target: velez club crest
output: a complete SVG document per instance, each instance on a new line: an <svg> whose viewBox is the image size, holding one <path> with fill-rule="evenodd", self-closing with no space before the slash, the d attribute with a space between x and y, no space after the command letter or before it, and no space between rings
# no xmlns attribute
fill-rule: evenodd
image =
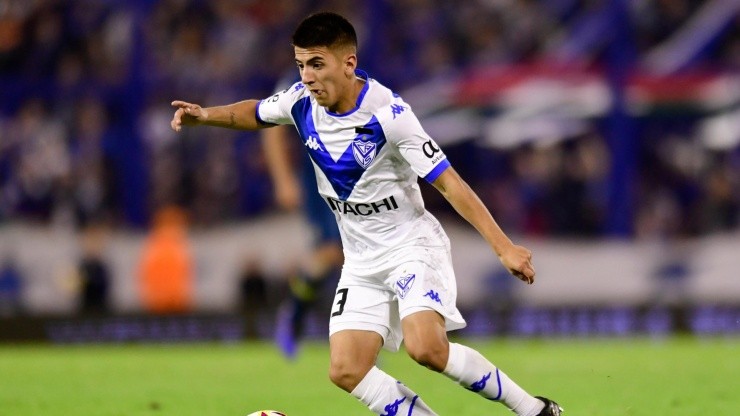
<svg viewBox="0 0 740 416"><path fill-rule="evenodd" d="M361 140L362 136L353 140L352 147L353 155L358 164L365 169L372 163L376 155L377 148L377 144L369 141Z"/></svg>
<svg viewBox="0 0 740 416"><path fill-rule="evenodd" d="M415 274L409 274L403 276L396 281L396 291L399 297L399 298L403 299L408 293L412 287L414 283L416 276Z"/></svg>

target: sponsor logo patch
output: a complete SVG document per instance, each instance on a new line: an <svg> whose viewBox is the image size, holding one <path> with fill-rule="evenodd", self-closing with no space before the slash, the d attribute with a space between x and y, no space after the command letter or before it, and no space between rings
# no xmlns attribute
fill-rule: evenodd
<svg viewBox="0 0 740 416"><path fill-rule="evenodd" d="M435 154L441 151L439 147L438 148L432 140L427 140L422 146L422 150L425 156L430 159L434 158Z"/></svg>
<svg viewBox="0 0 740 416"><path fill-rule="evenodd" d="M385 211L389 211L398 209L398 204L393 195L382 200L368 203L352 203L340 200L335 198L327 197L326 200L332 210L344 214L351 214L363 216L367 216Z"/></svg>

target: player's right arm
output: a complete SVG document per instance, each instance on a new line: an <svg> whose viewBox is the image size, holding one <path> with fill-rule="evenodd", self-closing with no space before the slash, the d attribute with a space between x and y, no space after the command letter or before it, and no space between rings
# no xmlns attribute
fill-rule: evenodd
<svg viewBox="0 0 740 416"><path fill-rule="evenodd" d="M170 104L177 109L174 114L171 124L172 129L178 132L182 129L182 126L191 126L202 125L222 127L243 130L255 130L273 126L269 124L262 123L257 119L256 114L257 106L260 100L246 100L227 105L204 108L197 104L176 100Z"/></svg>

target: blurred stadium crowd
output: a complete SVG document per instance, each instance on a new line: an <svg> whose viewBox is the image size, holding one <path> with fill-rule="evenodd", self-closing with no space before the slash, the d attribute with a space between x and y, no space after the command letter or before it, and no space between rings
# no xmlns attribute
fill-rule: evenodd
<svg viewBox="0 0 740 416"><path fill-rule="evenodd" d="M293 261L284 256L305 248L310 230L290 219L268 215L277 210L258 135L221 129L188 129L177 136L169 127L173 98L214 105L271 95L277 82L296 75L289 38L298 21L313 10L333 10L348 16L358 29L360 67L405 98L463 176L473 186L507 232L538 243L538 273L568 279L545 279L524 295L511 286L509 277L459 229L449 227L457 235L461 306L483 308L470 319L473 330L491 332L491 308L570 305L576 309L540 317L538 308L511 315L513 333L549 333L555 328L577 328L585 319L593 330L607 333L691 327L693 332L737 332L736 238L740 216L740 0L405 0L0 0L0 317L27 312L96 314L101 312L228 311L245 308L247 334L270 334L272 307L276 306ZM92 337L120 339L159 336L161 321L141 335L142 321L102 324ZM57 340L88 338L88 326L62 322L48 327L44 322L20 326ZM431 187L422 187L429 210L443 217L452 209ZM180 270L176 298L155 279L160 268ZM676 318L652 307L656 305L702 306ZM209 321L184 321L182 333L190 337L193 328L220 328ZM244 323L229 316L221 327L241 335ZM174 254L178 267L158 263L157 253ZM175 232L160 225L174 222L189 225ZM300 143L295 141L295 158L301 157ZM628 247L612 237L628 237Z"/></svg>
<svg viewBox="0 0 740 416"><path fill-rule="evenodd" d="M360 67L407 98L422 119L443 116L460 108L472 111L480 129L458 117L445 126L461 125L449 139L432 127L456 166L480 193L501 223L514 233L551 236L687 236L737 229L740 206L740 20L737 1L703 0L413 0L348 2L336 0L160 0L0 0L0 222L24 221L83 225L102 222L121 228L146 228L158 208L175 204L187 210L194 225L203 227L256 217L274 210L271 188L258 140L251 134L212 129L194 129L177 136L169 129L170 100L178 98L210 105L270 95L277 80L294 68L289 40L295 23L311 10L330 9L346 14L357 26L361 42ZM598 86L580 101L566 88L558 99L578 100L577 111L554 116L537 108L553 81L567 85L575 78L596 78ZM532 86L517 108L510 104L519 95L499 95L513 84ZM498 122L513 112L519 114L514 130L527 132L508 137ZM428 195L433 210L447 210L439 197ZM429 103L446 100L449 105L430 108ZM544 71L548 84L540 83Z"/></svg>

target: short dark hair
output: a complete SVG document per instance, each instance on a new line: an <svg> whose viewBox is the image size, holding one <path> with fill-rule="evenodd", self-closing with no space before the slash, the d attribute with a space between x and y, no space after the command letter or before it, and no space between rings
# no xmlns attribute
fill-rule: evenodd
<svg viewBox="0 0 740 416"><path fill-rule="evenodd" d="M357 47L357 37L353 26L347 19L338 14L330 12L319 12L311 15L304 19L298 26L293 35L292 40L293 45L300 48L319 47L329 47L346 46Z"/></svg>

